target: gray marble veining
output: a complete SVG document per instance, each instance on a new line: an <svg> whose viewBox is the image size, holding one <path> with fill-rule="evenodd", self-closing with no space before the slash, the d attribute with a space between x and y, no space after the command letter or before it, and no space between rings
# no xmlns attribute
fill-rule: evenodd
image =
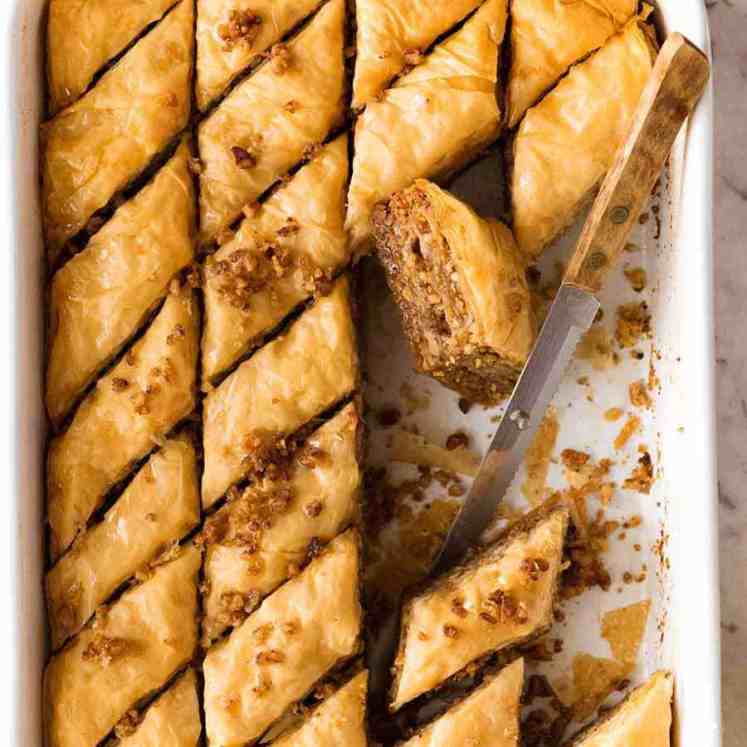
<svg viewBox="0 0 747 747"><path fill-rule="evenodd" d="M716 106L715 209L716 319L717 357L720 538L723 649L722 666L725 747L747 747L747 490L747 317L747 0L707 0L714 51Z"/></svg>

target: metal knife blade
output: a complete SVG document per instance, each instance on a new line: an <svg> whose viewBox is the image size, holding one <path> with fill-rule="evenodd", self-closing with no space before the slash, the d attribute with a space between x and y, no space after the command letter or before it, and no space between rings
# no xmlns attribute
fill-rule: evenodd
<svg viewBox="0 0 747 747"><path fill-rule="evenodd" d="M591 292L570 284L562 284L557 294L534 347L519 378L471 488L462 507L452 525L442 549L435 562L432 572L439 575L461 559L469 548L478 543L480 537L495 515L499 503L506 493L518 470L526 450L544 415L575 352L576 347L582 336L591 326L600 305L598 300Z"/></svg>

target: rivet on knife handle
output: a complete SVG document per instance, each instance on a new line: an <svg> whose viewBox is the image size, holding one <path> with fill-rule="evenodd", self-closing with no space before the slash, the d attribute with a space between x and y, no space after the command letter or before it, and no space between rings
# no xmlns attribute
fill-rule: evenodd
<svg viewBox="0 0 747 747"><path fill-rule="evenodd" d="M709 76L709 63L703 53L677 32L667 38L657 58L650 78L642 94L625 148L619 151L614 163L603 182L568 268L565 281L596 292L601 288L606 271L615 264L632 226L637 219L654 186L682 124L703 92Z"/></svg>

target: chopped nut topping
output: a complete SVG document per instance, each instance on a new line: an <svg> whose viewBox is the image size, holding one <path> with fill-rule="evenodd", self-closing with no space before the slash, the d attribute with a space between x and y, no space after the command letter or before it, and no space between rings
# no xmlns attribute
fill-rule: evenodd
<svg viewBox="0 0 747 747"><path fill-rule="evenodd" d="M522 571L528 575L532 580L537 581L543 573L549 570L549 564L547 560L543 558L526 558L522 560L520 567Z"/></svg>
<svg viewBox="0 0 747 747"><path fill-rule="evenodd" d="M319 516L323 510L323 502L320 500L315 500L306 504L303 509L306 516L310 518L314 518Z"/></svg>
<svg viewBox="0 0 747 747"><path fill-rule="evenodd" d="M461 448L467 448L469 443L469 437L464 432L455 432L448 436L446 443L446 448L451 451Z"/></svg>
<svg viewBox="0 0 747 747"><path fill-rule="evenodd" d="M422 52L418 49L414 48L410 48L404 51L403 56L404 61L407 66L414 66L418 64L423 60L423 56Z"/></svg>
<svg viewBox="0 0 747 747"><path fill-rule="evenodd" d="M269 649L264 651L259 652L256 657L256 663L261 665L277 663L281 663L285 661L285 655L280 651L276 649Z"/></svg>
<svg viewBox="0 0 747 747"><path fill-rule="evenodd" d="M112 389L117 392L123 391L129 387L129 383L127 379L116 377L112 378Z"/></svg>
<svg viewBox="0 0 747 747"><path fill-rule="evenodd" d="M271 623L266 623L252 630L253 636L258 645L262 645L266 643L274 629L274 625Z"/></svg>
<svg viewBox="0 0 747 747"><path fill-rule="evenodd" d="M283 623L281 627L284 634L288 636L292 636L296 634L300 631L301 627L299 622L292 620Z"/></svg>
<svg viewBox="0 0 747 747"><path fill-rule="evenodd" d="M137 730L141 720L139 712L135 709L131 709L125 714L115 726L114 730L116 738L121 739L130 736Z"/></svg>
<svg viewBox="0 0 747 747"><path fill-rule="evenodd" d="M273 46L270 52L270 64L274 73L280 76L289 70L291 63L291 53L289 48L285 44L279 43Z"/></svg>
<svg viewBox="0 0 747 747"><path fill-rule="evenodd" d="M177 323L174 328L172 332L167 336L166 341L168 345L173 346L179 339L183 339L186 335L186 331L181 323Z"/></svg>
<svg viewBox="0 0 747 747"><path fill-rule="evenodd" d="M462 618L467 617L469 613L467 609L463 605L464 603L462 599L454 598L451 603L451 611L457 616Z"/></svg>
<svg viewBox="0 0 747 747"><path fill-rule="evenodd" d="M272 680L263 673L260 673L257 684L251 689L258 697L262 697L268 693L272 688Z"/></svg>
<svg viewBox="0 0 747 747"><path fill-rule="evenodd" d="M293 99L291 99L285 103L283 108L288 112L292 114L297 112L300 110L301 106L299 102Z"/></svg>
<svg viewBox="0 0 747 747"><path fill-rule="evenodd" d="M218 35L224 43L224 50L229 51L235 46L240 43L244 43L250 46L259 34L262 20L258 15L250 10L231 10L228 21L218 28Z"/></svg>
<svg viewBox="0 0 747 747"><path fill-rule="evenodd" d="M128 647L128 643L125 639L107 636L97 633L82 652L82 659L85 661L91 661L96 662L104 666L108 666L113 661L126 653Z"/></svg>
<svg viewBox="0 0 747 747"><path fill-rule="evenodd" d="M230 150L233 156L235 164L238 168L246 170L253 168L257 163L257 157L241 146L232 146Z"/></svg>
<svg viewBox="0 0 747 747"><path fill-rule="evenodd" d="M445 636L449 638L454 639L458 637L459 631L456 627L452 625L447 624L443 626L443 632Z"/></svg>
<svg viewBox="0 0 747 747"><path fill-rule="evenodd" d="M513 621L519 624L527 623L528 615L526 608L523 603L517 601L508 593L501 589L497 589L489 597L485 604L491 609L491 615L494 611L501 622L506 622Z"/></svg>

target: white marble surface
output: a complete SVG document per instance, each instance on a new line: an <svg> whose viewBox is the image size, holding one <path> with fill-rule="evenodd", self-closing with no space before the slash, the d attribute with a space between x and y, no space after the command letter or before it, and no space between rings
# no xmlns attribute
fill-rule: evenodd
<svg viewBox="0 0 747 747"><path fill-rule="evenodd" d="M747 499L747 322L747 0L707 0L712 34L715 66L716 124L715 237L717 357L720 503L722 622L723 648L722 667L725 747L747 747Z"/></svg>

